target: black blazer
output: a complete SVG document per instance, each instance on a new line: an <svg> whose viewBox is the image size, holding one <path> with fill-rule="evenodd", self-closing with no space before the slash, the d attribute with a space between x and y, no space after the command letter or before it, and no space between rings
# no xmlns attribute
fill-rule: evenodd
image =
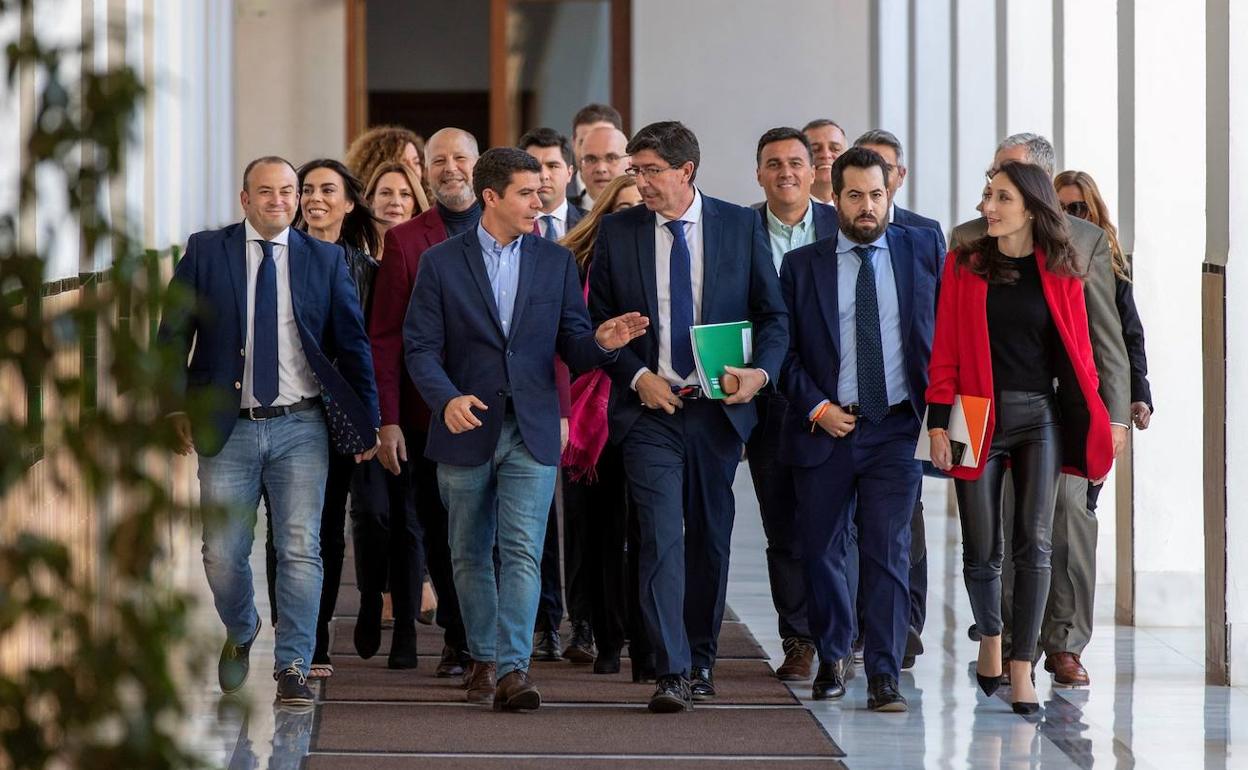
<svg viewBox="0 0 1248 770"><path fill-rule="evenodd" d="M706 324L747 320L753 322L754 366L766 370L770 384L779 382L780 367L788 344L788 320L767 236L756 211L702 195L702 242L704 259L700 323ZM609 408L610 435L613 441L621 441L644 408L630 384L638 369L658 370L659 330L667 320L658 317L657 282L655 262L656 213L640 205L606 216L600 224L590 271L590 314L595 325L626 312L638 311L651 319L650 332L632 341L613 362L603 367L613 380ZM758 420L753 402L722 407L744 442Z"/></svg>
<svg viewBox="0 0 1248 770"><path fill-rule="evenodd" d="M1134 298L1132 283L1116 276L1115 301L1120 317L1124 342L1130 366L1130 386L1132 402L1144 402L1154 411L1151 389L1147 375L1148 368L1145 347L1144 331Z"/></svg>

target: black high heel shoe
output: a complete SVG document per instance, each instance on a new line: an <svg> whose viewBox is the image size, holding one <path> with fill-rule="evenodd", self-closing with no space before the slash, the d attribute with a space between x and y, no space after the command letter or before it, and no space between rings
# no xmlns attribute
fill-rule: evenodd
<svg viewBox="0 0 1248 770"><path fill-rule="evenodd" d="M990 676L983 675L976 671L976 679L979 687L985 695L990 697L996 692L1000 685L1002 680L1002 675Z"/></svg>
<svg viewBox="0 0 1248 770"><path fill-rule="evenodd" d="M1027 716L1036 715L1039 711L1040 707L1038 702L1027 702L1019 701L1012 703L1012 710L1017 714Z"/></svg>

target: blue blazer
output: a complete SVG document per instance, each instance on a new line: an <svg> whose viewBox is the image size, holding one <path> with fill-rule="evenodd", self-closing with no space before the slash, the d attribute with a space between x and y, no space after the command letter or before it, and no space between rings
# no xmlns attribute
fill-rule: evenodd
<svg viewBox="0 0 1248 770"><path fill-rule="evenodd" d="M701 324L749 320L753 322L754 366L766 370L770 383L777 383L787 341L787 313L780 295L778 281L766 232L756 211L703 195L702 241L704 258L701 309ZM652 320L648 333L632 341L606 369L612 380L609 413L610 435L615 442L622 440L644 408L630 384L639 368L657 372L659 352L658 330L663 320L658 317L657 282L655 263L655 213L640 205L605 217L600 225L589 272L591 318L596 324L625 312L638 311ZM747 439L758 418L753 403L729 406L721 405L743 442Z"/></svg>
<svg viewBox="0 0 1248 770"><path fill-rule="evenodd" d="M598 347L587 313L577 269L571 252L551 241L532 235L522 236L519 278L509 336L504 334L475 228L427 250L421 258L403 329L405 363L411 379L432 413L425 454L436 462L462 466L480 465L490 461L497 446L510 397L525 445L539 464L556 465L561 457L560 414L554 364L556 353L576 372L597 368L614 356ZM442 413L453 398L473 394L489 407L484 413L476 412L483 426L457 435L447 429Z"/></svg>
<svg viewBox="0 0 1248 770"><path fill-rule="evenodd" d="M894 205L894 216L893 223L903 226L932 229L936 234L942 258L947 252L946 242L939 222L898 206Z"/></svg>
<svg viewBox="0 0 1248 770"><path fill-rule="evenodd" d="M808 412L825 399L839 404L837 392L840 366L840 336L836 234L787 253L780 275L782 293L790 311L789 344L779 383L790 404L785 416L780 455L782 462L800 467L816 467L827 460L837 440L819 428L811 433ZM923 418L940 270L943 259L935 233L927 228L910 228L889 224L886 235L899 301L906 374L910 401L919 419Z"/></svg>
<svg viewBox="0 0 1248 770"><path fill-rule="evenodd" d="M827 237L839 233L839 220L835 207L812 199L810 203L814 206L812 218L816 239ZM757 208L765 233L767 229L767 220L766 201L753 207Z"/></svg>
<svg viewBox="0 0 1248 770"><path fill-rule="evenodd" d="M565 223L565 234L573 229L587 213L571 200L568 200L568 205Z"/></svg>
<svg viewBox="0 0 1248 770"><path fill-rule="evenodd" d="M194 351L183 379L174 387L194 403L197 396L211 399L206 416L192 411L193 438L199 455L212 456L220 452L239 417L247 324L247 265L244 223L239 223L217 230L193 234L170 282L190 289L197 301L195 308L165 312L157 339L174 347L180 360L185 362L193 339ZM289 275L293 310L304 355L324 394L338 403L358 434L366 439L377 434L379 411L370 345L366 334L356 286L348 272L345 251L340 245L323 242L291 227L288 236ZM169 411L184 410L184 404L173 404Z"/></svg>

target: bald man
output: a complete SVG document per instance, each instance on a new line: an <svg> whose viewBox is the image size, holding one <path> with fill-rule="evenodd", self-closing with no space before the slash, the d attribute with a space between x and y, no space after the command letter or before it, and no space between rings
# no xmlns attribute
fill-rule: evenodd
<svg viewBox="0 0 1248 770"><path fill-rule="evenodd" d="M379 459L391 476L388 537L390 552L390 585L416 580L415 601L419 610L421 575L412 575L395 543L407 542L409 530L423 527L428 571L438 595L437 623L445 629L441 660L435 672L438 677L460 677L468 660L467 643L454 584L449 549L447 515L437 488L436 464L423 457L430 417L404 366L402 330L421 257L427 249L460 233L474 231L482 213L473 190L473 169L480 152L474 135L459 128L445 128L432 135L425 146L425 175L432 189L436 205L410 221L390 228L384 238L384 258L376 280L369 329L376 377L378 381L381 418ZM357 649L365 658L380 635L380 592L361 582L361 605L355 633ZM414 498L415 514L406 511Z"/></svg>
<svg viewBox="0 0 1248 770"><path fill-rule="evenodd" d="M585 189L573 203L588 212L592 210L596 198L600 196L610 182L617 177L624 174L628 158L626 147L628 139L622 131L612 126L601 126L588 131L581 145L580 160L580 176L585 185Z"/></svg>

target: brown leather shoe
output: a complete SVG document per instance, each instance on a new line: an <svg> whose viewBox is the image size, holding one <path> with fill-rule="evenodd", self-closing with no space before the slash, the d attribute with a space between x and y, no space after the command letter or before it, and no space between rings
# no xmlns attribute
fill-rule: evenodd
<svg viewBox="0 0 1248 770"><path fill-rule="evenodd" d="M483 704L488 703L495 697L496 689L496 664L492 662L485 662L472 660L466 673L467 680L465 684L466 696L469 703Z"/></svg>
<svg viewBox="0 0 1248 770"><path fill-rule="evenodd" d="M1054 674L1054 685L1064 687L1087 687L1090 683L1089 675L1081 663L1079 655L1071 652L1061 652L1046 656L1045 665L1045 670Z"/></svg>
<svg viewBox="0 0 1248 770"><path fill-rule="evenodd" d="M538 709L541 704L541 697L538 690L529 678L525 671L517 669L505 675L499 682L494 695L493 706L494 711L529 711Z"/></svg>
<svg viewBox="0 0 1248 770"><path fill-rule="evenodd" d="M776 670L777 677L782 681L796 681L805 680L811 678L815 652L813 644L808 640L800 638L788 638L783 641L782 646L785 653L785 660Z"/></svg>

